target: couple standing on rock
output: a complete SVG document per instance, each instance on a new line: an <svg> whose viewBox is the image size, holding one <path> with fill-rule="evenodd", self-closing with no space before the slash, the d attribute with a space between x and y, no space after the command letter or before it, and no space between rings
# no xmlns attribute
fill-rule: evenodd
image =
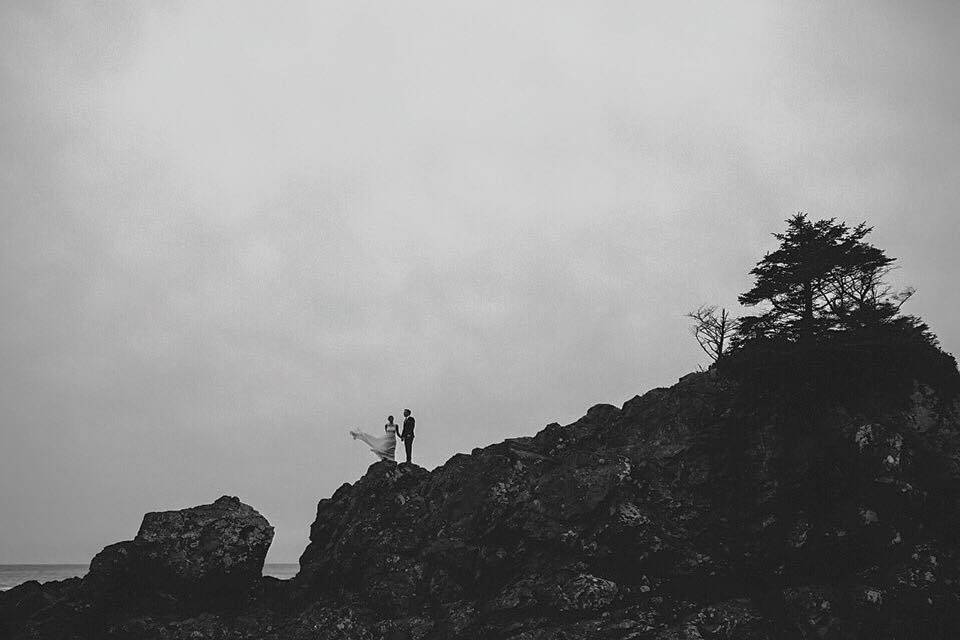
<svg viewBox="0 0 960 640"><path fill-rule="evenodd" d="M403 411L404 419L402 427L398 430L398 425L394 423L394 416L388 416L387 422L384 426L385 435L381 437L374 436L359 430L351 430L350 434L355 440L359 439L368 445L373 453L383 460L395 461L396 438L399 437L404 443L407 463L411 462L412 447L414 436L415 420L408 408Z"/></svg>

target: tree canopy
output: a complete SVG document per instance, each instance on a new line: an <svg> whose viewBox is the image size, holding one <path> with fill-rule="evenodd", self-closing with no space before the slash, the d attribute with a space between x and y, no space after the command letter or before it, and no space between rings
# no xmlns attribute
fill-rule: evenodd
<svg viewBox="0 0 960 640"><path fill-rule="evenodd" d="M936 337L919 317L900 314L901 306L915 293L912 288L896 291L886 281L895 260L866 240L872 229L862 222L852 228L834 218L812 221L801 212L788 219L785 232L772 234L781 244L765 255L750 272L754 277L753 287L738 297L742 305L759 308L757 313L736 319L736 333L731 342L730 358L724 358L726 369L755 388L795 388L799 385L822 394L847 394L855 387L876 392L897 390L898 397L909 391L916 380L923 381L952 396L960 393L960 378L954 357L941 351Z"/></svg>
<svg viewBox="0 0 960 640"><path fill-rule="evenodd" d="M755 278L754 287L739 296L739 301L746 306L766 305L767 309L758 314L741 318L739 332L740 339L775 336L795 341L810 341L834 331L878 324L889 321L913 291L893 292L884 280L895 260L864 240L873 229L862 223L852 228L832 218L813 222L800 212L787 220L787 231L773 235L781 242L777 249L766 254L750 272Z"/></svg>

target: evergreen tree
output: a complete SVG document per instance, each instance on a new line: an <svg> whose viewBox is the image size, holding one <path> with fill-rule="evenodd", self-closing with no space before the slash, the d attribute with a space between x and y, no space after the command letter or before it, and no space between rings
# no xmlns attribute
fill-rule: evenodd
<svg viewBox="0 0 960 640"><path fill-rule="evenodd" d="M765 255L750 272L756 278L753 288L739 296L739 301L748 307L765 303L770 306L765 312L740 319L739 342L765 337L782 337L792 341L809 342L831 332L887 322L895 316L900 305L912 294L911 290L893 294L883 281L895 260L863 239L872 231L863 222L852 229L834 219L811 221L801 212L787 220L787 231L773 235L781 242L779 248Z"/></svg>
<svg viewBox="0 0 960 640"><path fill-rule="evenodd" d="M762 312L737 319L736 333L722 363L724 369L741 383L745 394L780 394L792 402L788 412L870 394L891 398L909 399L917 381L930 386L946 398L960 397L960 375L954 358L940 349L936 336L920 318L899 313L903 303L913 295L913 290L894 291L885 281L895 260L865 240L871 230L864 222L852 228L833 219L811 221L802 213L788 219L786 231L774 235L781 245L763 257L750 272L755 277L753 288L739 296L741 304L760 307Z"/></svg>

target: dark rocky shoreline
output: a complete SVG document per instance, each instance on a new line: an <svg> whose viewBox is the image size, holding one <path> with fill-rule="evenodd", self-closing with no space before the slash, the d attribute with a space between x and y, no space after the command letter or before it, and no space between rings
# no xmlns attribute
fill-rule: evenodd
<svg viewBox="0 0 960 640"><path fill-rule="evenodd" d="M909 398L857 397L800 420L772 398L745 404L730 383L711 372L688 375L671 388L655 389L618 407L598 404L572 425L549 425L533 437L517 438L459 455L431 472L416 466L375 463L362 478L320 501L298 575L287 582L259 576L274 531L254 509L229 496L193 509L147 515L136 539L109 546L96 557L86 578L40 584L32 581L0 594L0 638L236 638L354 640L384 638L434 640L450 638L535 640L586 638L610 639L951 638L960 635L958 549L960 478L960 408L919 385Z"/></svg>

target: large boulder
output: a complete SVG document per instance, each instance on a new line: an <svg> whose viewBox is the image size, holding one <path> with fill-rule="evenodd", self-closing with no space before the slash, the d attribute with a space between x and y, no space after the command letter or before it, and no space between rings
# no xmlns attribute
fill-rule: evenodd
<svg viewBox="0 0 960 640"><path fill-rule="evenodd" d="M229 596L245 590L261 578L265 557L274 536L274 529L261 514L235 497L222 496L213 503L180 510L147 513L134 540L109 545L94 557L83 583L86 591L95 594L112 593L127 594L158 593L176 597Z"/></svg>

